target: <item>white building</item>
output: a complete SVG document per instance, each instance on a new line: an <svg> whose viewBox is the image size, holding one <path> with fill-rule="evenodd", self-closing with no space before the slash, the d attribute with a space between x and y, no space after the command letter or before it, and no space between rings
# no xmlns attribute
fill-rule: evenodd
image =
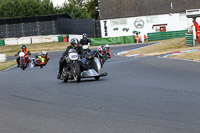
<svg viewBox="0 0 200 133"><path fill-rule="evenodd" d="M127 18L109 19L101 20L101 29L102 37L111 37L126 36L133 35L133 31L137 31L141 33L140 36L142 37L148 33L157 32L185 30L193 25L192 21L193 20L186 17L186 13L174 13L170 14L166 14L156 15L145 16L131 17ZM197 18L197 22L200 22L198 19Z"/></svg>
<svg viewBox="0 0 200 133"><path fill-rule="evenodd" d="M140 36L142 37L148 33L157 32L185 30L193 25L192 20L186 17L186 10L199 7L200 8L199 4L199 0L193 0L193 2L190 2L192 4L187 4L188 2L187 0L178 0L170 2L167 0L148 0L150 1L142 0L138 1L134 0L126 0L128 1L120 0L100 0L100 4L101 30L102 37L109 37L126 36L133 35L133 31L137 31L141 33ZM197 18L197 22L200 22Z"/></svg>

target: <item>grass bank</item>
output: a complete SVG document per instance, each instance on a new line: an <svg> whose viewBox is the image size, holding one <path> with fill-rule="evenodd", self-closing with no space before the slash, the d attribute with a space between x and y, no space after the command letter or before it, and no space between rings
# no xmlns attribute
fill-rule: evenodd
<svg viewBox="0 0 200 133"><path fill-rule="evenodd" d="M192 52L178 55L173 55L169 57L175 58L186 59L191 60L200 61L200 51L194 51L196 52ZM200 48L199 46L198 48ZM196 46L196 48L197 48L197 47Z"/></svg>
<svg viewBox="0 0 200 133"><path fill-rule="evenodd" d="M175 38L177 39L172 39L159 41L162 43L160 44L154 45L142 48L143 49L134 50L127 52L129 53L121 54L125 56L125 55L142 54L146 54L155 53L154 55L170 54L170 53L178 51L184 51L194 49L199 49L200 47L200 46L192 47L186 46L185 38ZM192 59L199 60L198 57L199 52L192 52L190 53L184 54L173 56L171 57L179 58ZM146 56L153 56L151 55L143 55Z"/></svg>
<svg viewBox="0 0 200 133"><path fill-rule="evenodd" d="M9 60L11 61L1 62L0 65L0 71L4 70L13 66L16 65L16 61L14 60Z"/></svg>
<svg viewBox="0 0 200 133"><path fill-rule="evenodd" d="M28 49L29 49L31 53L38 53L44 51L48 51L48 52L50 51L65 50L70 43L68 42L55 42L51 43L46 43L32 44L28 44L26 45ZM13 56L20 50L22 45L15 45L11 46L0 46L0 53L6 53L7 56Z"/></svg>

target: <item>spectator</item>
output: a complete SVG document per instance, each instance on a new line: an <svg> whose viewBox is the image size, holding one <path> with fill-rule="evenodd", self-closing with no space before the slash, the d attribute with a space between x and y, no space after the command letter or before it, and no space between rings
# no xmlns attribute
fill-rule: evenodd
<svg viewBox="0 0 200 133"><path fill-rule="evenodd" d="M138 34L139 33L136 33L135 40L136 43L139 43L140 38Z"/></svg>
<svg viewBox="0 0 200 133"><path fill-rule="evenodd" d="M200 42L200 29L199 25L196 21L196 17L194 17L193 20L194 25L192 26L195 26L196 31L196 35L198 39L199 44Z"/></svg>
<svg viewBox="0 0 200 133"><path fill-rule="evenodd" d="M144 35L144 42L148 42L148 39L146 35Z"/></svg>

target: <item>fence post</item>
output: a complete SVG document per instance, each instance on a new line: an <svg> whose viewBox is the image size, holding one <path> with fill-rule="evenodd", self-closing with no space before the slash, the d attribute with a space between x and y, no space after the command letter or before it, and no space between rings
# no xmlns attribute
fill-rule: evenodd
<svg viewBox="0 0 200 133"><path fill-rule="evenodd" d="M193 46L195 46L196 34L196 28L197 27L193 26Z"/></svg>
<svg viewBox="0 0 200 133"><path fill-rule="evenodd" d="M36 34L40 35L40 27L39 22L36 22L37 26L37 29L38 33Z"/></svg>
<svg viewBox="0 0 200 133"><path fill-rule="evenodd" d="M22 31L22 36L24 36L24 23L21 23L21 31L22 29L21 33Z"/></svg>
<svg viewBox="0 0 200 133"><path fill-rule="evenodd" d="M55 35L55 29L56 31L55 26L55 21L53 19L52 24L53 35L54 33Z"/></svg>
<svg viewBox="0 0 200 133"><path fill-rule="evenodd" d="M6 32L6 38L8 38L8 24L5 24Z"/></svg>

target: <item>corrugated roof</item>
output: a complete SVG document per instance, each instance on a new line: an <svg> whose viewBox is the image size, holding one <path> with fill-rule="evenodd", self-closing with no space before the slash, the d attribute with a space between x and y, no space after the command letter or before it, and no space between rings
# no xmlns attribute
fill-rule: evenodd
<svg viewBox="0 0 200 133"><path fill-rule="evenodd" d="M200 9L200 0L100 0L100 11L101 19L121 18L129 17L142 16L150 15L165 14L174 12L175 13L184 12L188 9ZM171 1L173 4L173 11L171 8Z"/></svg>

